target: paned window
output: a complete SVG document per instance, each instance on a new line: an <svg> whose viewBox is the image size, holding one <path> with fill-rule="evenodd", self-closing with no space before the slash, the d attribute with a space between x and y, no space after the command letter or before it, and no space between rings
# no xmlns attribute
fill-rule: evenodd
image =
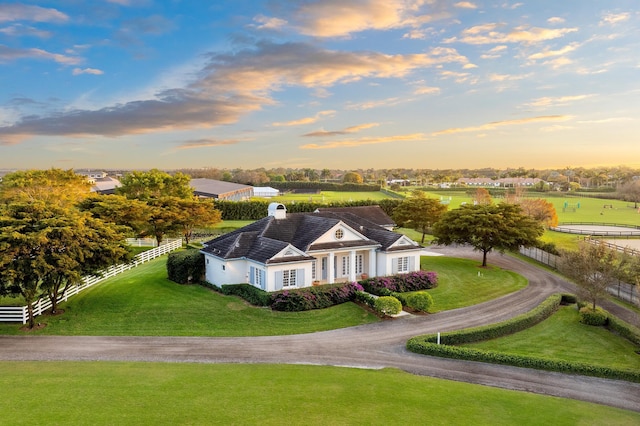
<svg viewBox="0 0 640 426"><path fill-rule="evenodd" d="M407 257L402 257L397 259L398 264L397 265L397 272L401 273L410 271L409 270L409 258Z"/></svg>
<svg viewBox="0 0 640 426"><path fill-rule="evenodd" d="M296 285L296 270L286 270L284 271L283 272L283 288L286 287L295 287Z"/></svg>

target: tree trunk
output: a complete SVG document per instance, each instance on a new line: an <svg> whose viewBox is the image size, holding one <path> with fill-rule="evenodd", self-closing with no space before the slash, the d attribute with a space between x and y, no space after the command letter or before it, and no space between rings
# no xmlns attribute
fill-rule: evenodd
<svg viewBox="0 0 640 426"><path fill-rule="evenodd" d="M30 329L34 328L35 323L34 319L33 308L33 302L29 302L28 304L27 302L28 320L28 324Z"/></svg>
<svg viewBox="0 0 640 426"><path fill-rule="evenodd" d="M482 267L486 267L487 265L487 255L489 250L484 250L483 248L483 256Z"/></svg>

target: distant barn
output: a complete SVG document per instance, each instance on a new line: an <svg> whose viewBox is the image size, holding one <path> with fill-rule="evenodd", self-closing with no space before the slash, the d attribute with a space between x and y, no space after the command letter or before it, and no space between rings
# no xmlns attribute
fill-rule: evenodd
<svg viewBox="0 0 640 426"><path fill-rule="evenodd" d="M221 200L236 201L242 201L250 199L254 194L254 188L251 186L229 182L203 178L199 178L190 180L190 184L194 191L194 195L205 198L212 198Z"/></svg>
<svg viewBox="0 0 640 426"><path fill-rule="evenodd" d="M271 187L254 187L253 189L253 193L254 197L259 197L268 198L275 197L279 195L279 190Z"/></svg>

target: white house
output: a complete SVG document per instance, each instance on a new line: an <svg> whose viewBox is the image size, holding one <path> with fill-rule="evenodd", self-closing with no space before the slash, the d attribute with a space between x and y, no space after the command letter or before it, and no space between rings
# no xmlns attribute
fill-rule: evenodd
<svg viewBox="0 0 640 426"><path fill-rule="evenodd" d="M215 285L249 283L266 291L309 287L316 283L325 284L357 281L365 274L370 277L391 275L419 270L421 246L409 238L380 226L392 222L387 215L384 224L376 223L384 212L377 206L369 206L345 209L337 208L326 208L316 212L287 214L285 206L278 203L270 203L268 211L268 216L242 228L207 242L201 251L205 257L207 282Z"/></svg>

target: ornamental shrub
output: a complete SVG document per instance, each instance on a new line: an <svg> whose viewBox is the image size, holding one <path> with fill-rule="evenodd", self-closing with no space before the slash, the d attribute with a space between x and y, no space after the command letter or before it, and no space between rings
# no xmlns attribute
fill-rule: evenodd
<svg viewBox="0 0 640 426"><path fill-rule="evenodd" d="M249 303L255 306L269 306L271 303L271 295L263 290L252 285L244 283L246 284L222 285L221 288L221 292L226 295L234 295L240 297Z"/></svg>
<svg viewBox="0 0 640 426"><path fill-rule="evenodd" d="M167 260L167 271L169 279L180 284L198 283L204 279L205 267L204 255L195 249L191 249L187 250L183 250L170 253Z"/></svg>
<svg viewBox="0 0 640 426"><path fill-rule="evenodd" d="M407 306L417 311L427 312L433 304L433 298L429 293L424 291L419 291L421 292L410 293L406 295L406 306Z"/></svg>
<svg viewBox="0 0 640 426"><path fill-rule="evenodd" d="M328 285L291 290L286 290L271 294L271 309L279 311L302 311L314 309L321 309L355 300L356 293L364 291L362 287L359 283L344 283L340 284Z"/></svg>
<svg viewBox="0 0 640 426"><path fill-rule="evenodd" d="M367 292L380 296L388 296L393 292L403 293L406 292L430 289L437 286L437 273L430 271L416 271L405 274L401 274L390 276L376 277L361 281L362 285Z"/></svg>
<svg viewBox="0 0 640 426"><path fill-rule="evenodd" d="M374 308L379 314L386 315L395 315L399 313L402 309L402 305L400 301L396 298L392 296L382 296L377 298L375 302Z"/></svg>
<svg viewBox="0 0 640 426"><path fill-rule="evenodd" d="M595 326L603 326L607 324L607 314L600 308L596 308L595 311L592 307L588 307L584 306L579 310L580 316L580 322L584 324Z"/></svg>

